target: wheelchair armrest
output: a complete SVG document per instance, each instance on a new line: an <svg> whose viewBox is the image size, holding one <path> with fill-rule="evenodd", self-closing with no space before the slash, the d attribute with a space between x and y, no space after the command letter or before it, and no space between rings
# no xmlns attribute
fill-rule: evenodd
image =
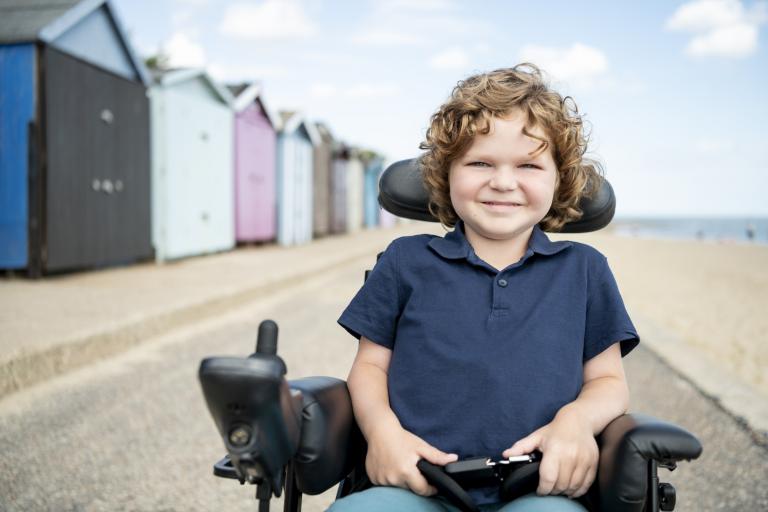
<svg viewBox="0 0 768 512"><path fill-rule="evenodd" d="M301 392L303 400L301 431L298 449L293 458L297 484L300 491L307 494L315 495L325 491L337 483L351 472L363 451L364 439L354 419L350 397L345 381L329 377L310 377L289 381L290 388Z"/></svg>
<svg viewBox="0 0 768 512"><path fill-rule="evenodd" d="M600 458L597 478L600 496L601 510L642 512L647 497L649 473L649 461L655 461L664 466L682 460L690 460L698 458L702 451L702 445L695 436L678 426L642 414L626 414L613 420L598 437L600 448Z"/></svg>

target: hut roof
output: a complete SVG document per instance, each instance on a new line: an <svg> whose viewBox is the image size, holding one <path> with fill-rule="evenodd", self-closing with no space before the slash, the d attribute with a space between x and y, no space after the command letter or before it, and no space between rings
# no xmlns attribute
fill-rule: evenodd
<svg viewBox="0 0 768 512"><path fill-rule="evenodd" d="M328 126L321 122L315 122L315 128L322 141L327 144L332 145L334 141L334 138Z"/></svg>
<svg viewBox="0 0 768 512"><path fill-rule="evenodd" d="M231 107L233 99L231 94L227 88L221 85L210 76L206 70L199 68L190 68L186 69L176 69L156 72L156 80L159 85L164 86L170 86L192 80L202 80L208 85L214 94L224 103Z"/></svg>
<svg viewBox="0 0 768 512"><path fill-rule="evenodd" d="M283 121L276 117L273 112L269 109L264 101L263 94L260 84L255 82L250 84L246 83L227 86L228 90L232 93L235 98L233 102L233 109L237 112L241 112L255 101L259 103L263 111L272 125L273 129L277 130Z"/></svg>
<svg viewBox="0 0 768 512"><path fill-rule="evenodd" d="M145 85L150 85L150 77L141 60L134 54L125 32L109 0L0 0L0 44L42 42L50 44L71 29L94 11L103 7L109 17L128 58L141 82Z"/></svg>
<svg viewBox="0 0 768 512"><path fill-rule="evenodd" d="M81 0L0 0L0 43L16 43L36 41L40 32L44 28L63 15Z"/></svg>
<svg viewBox="0 0 768 512"><path fill-rule="evenodd" d="M291 133L299 129L303 126L308 135L313 146L317 146L321 144L322 140L313 123L306 121L304 117L300 112L290 111L280 111L279 115L281 122L279 132L284 133Z"/></svg>
<svg viewBox="0 0 768 512"><path fill-rule="evenodd" d="M234 97L236 97L246 89L248 88L249 84L247 83L242 83L240 84L227 84L226 86L227 88L233 96Z"/></svg>

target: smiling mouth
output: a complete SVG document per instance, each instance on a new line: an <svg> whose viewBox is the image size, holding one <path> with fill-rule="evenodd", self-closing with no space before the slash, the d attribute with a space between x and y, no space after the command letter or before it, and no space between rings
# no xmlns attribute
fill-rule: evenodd
<svg viewBox="0 0 768 512"><path fill-rule="evenodd" d="M481 204L492 206L508 206L512 207L523 206L519 203L509 202L499 202L485 201Z"/></svg>

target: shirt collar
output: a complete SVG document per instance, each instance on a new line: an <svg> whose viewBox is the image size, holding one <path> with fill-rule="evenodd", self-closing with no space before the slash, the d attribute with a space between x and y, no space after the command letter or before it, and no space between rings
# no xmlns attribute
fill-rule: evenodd
<svg viewBox="0 0 768 512"><path fill-rule="evenodd" d="M429 242L429 246L442 257L449 259L457 259L468 258L474 252L465 235L463 221L459 220L455 226L454 230L447 233L443 238L435 237ZM533 229L528 245L529 250L535 253L549 256L555 254L572 245L572 243L567 241L551 242L547 236L537 224Z"/></svg>

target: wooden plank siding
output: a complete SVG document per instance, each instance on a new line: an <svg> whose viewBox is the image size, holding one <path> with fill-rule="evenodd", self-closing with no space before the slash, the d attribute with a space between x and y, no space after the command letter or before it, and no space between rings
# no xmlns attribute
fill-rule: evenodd
<svg viewBox="0 0 768 512"><path fill-rule="evenodd" d="M47 271L53 271L127 263L151 257L149 134L149 112L146 91L143 85L108 72L47 46L45 50L46 141L45 202L46 240L43 265Z"/></svg>
<svg viewBox="0 0 768 512"><path fill-rule="evenodd" d="M259 102L255 101L243 111L236 113L235 122L235 208L236 240L245 242L273 240L276 236L277 223L276 200L276 153L277 137L276 132Z"/></svg>
<svg viewBox="0 0 768 512"><path fill-rule="evenodd" d="M321 123L316 123L316 129L320 137L320 143L314 149L313 201L313 233L315 237L327 235L330 231L331 220L332 164L333 138L327 127Z"/></svg>

